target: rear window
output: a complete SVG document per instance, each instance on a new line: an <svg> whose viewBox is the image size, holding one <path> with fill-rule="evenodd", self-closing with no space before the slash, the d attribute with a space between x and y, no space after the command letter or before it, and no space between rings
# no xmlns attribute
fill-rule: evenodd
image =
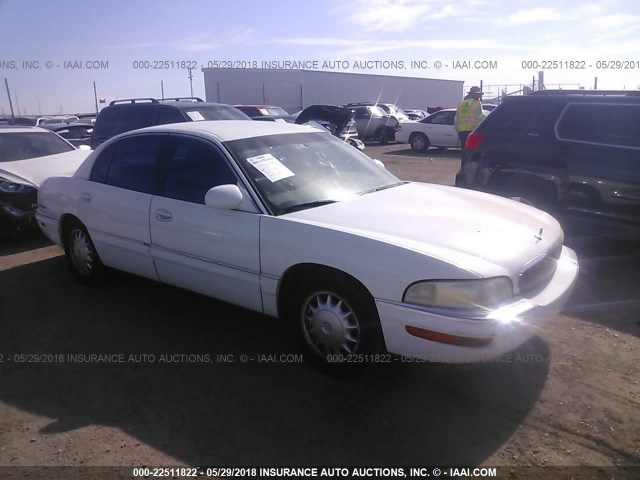
<svg viewBox="0 0 640 480"><path fill-rule="evenodd" d="M57 135L51 132L13 132L11 133L0 133L0 162L7 162L52 155L74 150L76 149Z"/></svg>
<svg viewBox="0 0 640 480"><path fill-rule="evenodd" d="M89 138L93 131L93 126L71 126L59 129L54 132L66 139L70 139Z"/></svg>
<svg viewBox="0 0 640 480"><path fill-rule="evenodd" d="M482 123L482 130L497 134L519 134L523 132L532 121L542 110L545 102L535 101L506 101L488 115Z"/></svg>
<svg viewBox="0 0 640 480"><path fill-rule="evenodd" d="M193 106L185 107L182 110L190 121L218 120L249 120L249 117L237 108L225 105L205 105L199 106L195 103Z"/></svg>
<svg viewBox="0 0 640 480"><path fill-rule="evenodd" d="M569 104L558 122L557 132L559 139L615 146L640 148L640 105L604 104Z"/></svg>

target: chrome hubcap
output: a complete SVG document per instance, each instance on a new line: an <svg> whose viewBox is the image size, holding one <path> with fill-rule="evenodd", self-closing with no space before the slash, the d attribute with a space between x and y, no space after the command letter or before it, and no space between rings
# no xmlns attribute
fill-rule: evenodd
<svg viewBox="0 0 640 480"><path fill-rule="evenodd" d="M86 276L90 274L93 268L93 258L90 244L87 235L81 230L76 229L71 233L70 252L72 262L75 268L81 275Z"/></svg>
<svg viewBox="0 0 640 480"><path fill-rule="evenodd" d="M355 352L360 342L360 330L356 316L349 305L337 295L326 292L316 292L308 297L304 304L302 312L303 331L307 342L316 352L322 355L333 354L349 354Z"/></svg>

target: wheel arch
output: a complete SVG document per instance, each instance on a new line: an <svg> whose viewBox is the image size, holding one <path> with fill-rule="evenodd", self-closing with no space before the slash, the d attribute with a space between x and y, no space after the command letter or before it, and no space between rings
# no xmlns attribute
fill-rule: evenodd
<svg viewBox="0 0 640 480"><path fill-rule="evenodd" d="M373 303L374 297L365 285L352 275L340 269L316 263L300 263L289 267L282 276L279 282L276 295L278 316L283 319L287 312L286 303L287 300L295 290L301 278L307 277L313 275L325 275L334 276L350 283L367 295Z"/></svg>
<svg viewBox="0 0 640 480"><path fill-rule="evenodd" d="M62 246L66 241L66 237L65 232L69 225L73 222L78 222L82 224L81 220L78 217L71 213L64 213L60 218L59 222L58 231L61 240Z"/></svg>

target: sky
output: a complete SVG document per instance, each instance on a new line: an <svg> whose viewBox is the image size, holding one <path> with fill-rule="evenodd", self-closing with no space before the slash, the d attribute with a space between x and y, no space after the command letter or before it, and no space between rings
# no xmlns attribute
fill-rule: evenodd
<svg viewBox="0 0 640 480"><path fill-rule="evenodd" d="M193 95L205 97L202 68L214 65L252 67L266 61L300 61L313 68L337 71L462 80L467 88L481 83L489 98L503 90L514 92L533 80L543 68L546 88L593 88L596 76L598 89L640 89L640 3L636 0L566 1L538 0L460 0L451 3L440 0L246 0L225 1L203 0L182 1L152 0L93 2L71 0L52 2L28 0L0 0L0 114L11 114L4 79L8 82L14 109L22 115L95 112L94 81L98 98L107 100L136 97L162 97L161 81L165 97L190 96L190 83L185 66L193 66Z"/></svg>

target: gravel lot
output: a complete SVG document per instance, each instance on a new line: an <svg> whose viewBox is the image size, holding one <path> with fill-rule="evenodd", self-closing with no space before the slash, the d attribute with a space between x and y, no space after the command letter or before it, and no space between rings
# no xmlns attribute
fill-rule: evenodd
<svg viewBox="0 0 640 480"><path fill-rule="evenodd" d="M60 465L479 465L640 466L640 253L637 234L618 228L604 227L573 219L561 219L566 231L566 243L577 250L581 263L579 283L568 307L531 341L495 363L472 367L396 363L351 379L333 379L296 360L298 353L280 321L181 290L123 274L113 274L105 286L91 289L77 284L68 273L62 251L37 235L19 241L0 239L0 466ZM404 144L368 147L366 153L383 161L389 170L404 179L451 184L459 164L459 152L434 150L415 156ZM119 355L123 362L83 361L91 354ZM219 355L233 355L235 363L225 363Z"/></svg>

